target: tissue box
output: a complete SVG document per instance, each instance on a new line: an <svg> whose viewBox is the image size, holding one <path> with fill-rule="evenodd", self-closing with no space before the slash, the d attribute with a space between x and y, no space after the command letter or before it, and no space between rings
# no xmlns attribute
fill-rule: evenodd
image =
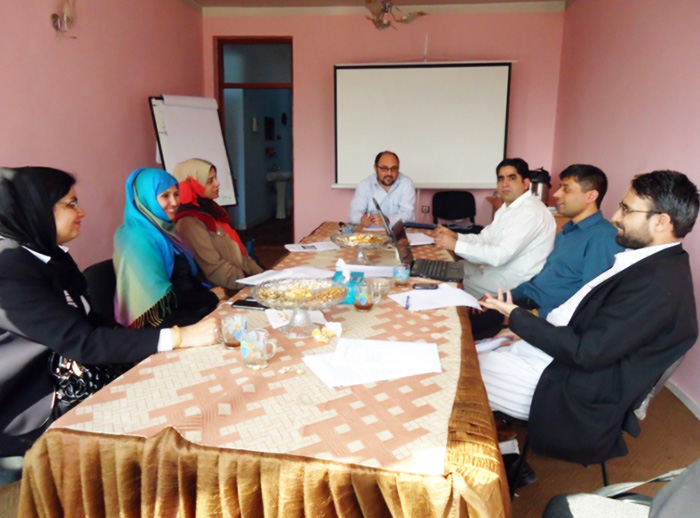
<svg viewBox="0 0 700 518"><path fill-rule="evenodd" d="M349 281L345 283L343 276L343 272L339 271L336 271L333 277L333 281L348 286L348 292L347 296L344 301L341 302L341 304L354 304L354 291L355 286L363 281L364 277L364 272L351 272Z"/></svg>

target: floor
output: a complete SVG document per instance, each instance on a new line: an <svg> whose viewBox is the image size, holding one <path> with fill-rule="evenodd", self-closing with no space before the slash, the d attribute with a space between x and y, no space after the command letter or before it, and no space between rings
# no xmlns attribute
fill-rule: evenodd
<svg viewBox="0 0 700 518"><path fill-rule="evenodd" d="M700 458L700 421L668 389L664 389L651 404L647 419L641 422L642 432L637 439L625 439L630 452L628 456L607 462L611 484L644 480L690 464ZM528 454L528 461L538 476L538 482L520 489L514 501L512 517L517 518L540 518L548 500L559 493L588 492L603 486L600 464L587 467ZM662 486L656 484L641 487L634 492L652 495Z"/></svg>

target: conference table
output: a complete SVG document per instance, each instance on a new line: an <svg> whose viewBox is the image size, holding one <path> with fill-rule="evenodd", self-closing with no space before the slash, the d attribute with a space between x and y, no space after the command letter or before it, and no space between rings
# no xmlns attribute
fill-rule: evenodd
<svg viewBox="0 0 700 518"><path fill-rule="evenodd" d="M21 490L19 517L91 516L148 517L324 516L469 517L494 518L511 516L508 489L492 416L478 368L478 362L465 309L452 307L413 312L386 297L364 314L344 303L323 312L326 320L341 323L343 338L436 343L442 372L339 388L328 388L301 359L306 355L332 352L338 340L290 339L277 330L269 330L279 349L266 369L252 370L242 365L240 350L220 344L202 348L184 349L153 355L57 420L26 454ZM335 251L290 253L275 267L313 266L333 270L339 257L351 263L356 250L344 249ZM214 313L220 316L244 311L250 327L269 327L266 313L221 306ZM339 224L327 221L301 241L307 243L327 240ZM429 244L412 249L417 258L450 259L447 252ZM392 293L410 288L392 287Z"/></svg>

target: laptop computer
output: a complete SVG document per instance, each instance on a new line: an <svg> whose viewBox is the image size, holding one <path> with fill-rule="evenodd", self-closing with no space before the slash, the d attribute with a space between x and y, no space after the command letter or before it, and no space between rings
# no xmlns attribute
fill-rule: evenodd
<svg viewBox="0 0 700 518"><path fill-rule="evenodd" d="M383 226L386 232L392 239L395 245L396 243L396 236L392 232L392 231L389 227L389 220L384 214L377 201L373 196L372 200L379 214L382 221Z"/></svg>
<svg viewBox="0 0 700 518"><path fill-rule="evenodd" d="M422 259L414 259L409 240L403 223L400 219L391 229L391 233L398 251L400 258L403 263L410 264L412 276L427 278L449 282L463 282L464 272L463 264L458 261L445 261Z"/></svg>

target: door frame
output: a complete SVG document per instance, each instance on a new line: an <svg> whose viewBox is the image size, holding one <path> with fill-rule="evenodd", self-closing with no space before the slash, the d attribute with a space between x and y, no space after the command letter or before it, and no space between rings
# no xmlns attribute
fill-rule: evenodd
<svg viewBox="0 0 700 518"><path fill-rule="evenodd" d="M294 70L294 57L293 38L289 36L280 37L254 36L237 37L233 36L214 36L214 77L216 88L216 99L218 103L220 121L225 137L225 111L223 107L225 89L290 89L291 101L289 119L290 123L291 143L291 161L292 173L295 169L294 136L294 118L293 114L294 96L293 84ZM224 71L223 46L229 44L285 44L290 44L290 68L292 81L288 83L224 83ZM293 229L296 204L294 202L294 183L296 175L293 173L290 184L292 196L292 209L291 218ZM232 177L235 187L237 179Z"/></svg>

